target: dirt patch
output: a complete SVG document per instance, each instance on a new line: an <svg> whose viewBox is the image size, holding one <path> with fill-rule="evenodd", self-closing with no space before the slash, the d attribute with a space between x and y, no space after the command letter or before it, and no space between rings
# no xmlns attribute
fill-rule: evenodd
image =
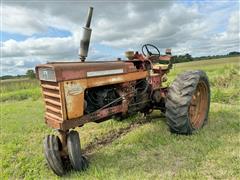
<svg viewBox="0 0 240 180"><path fill-rule="evenodd" d="M105 135L101 137L93 139L95 140L91 142L83 149L83 154L88 156L88 157L92 154L95 149L98 149L102 147L112 143L115 140L125 135L130 132L134 129L139 127L147 123L153 122L155 120L164 116L158 115L160 116L153 115L155 116L140 117L135 121L129 124L127 127L118 129L119 130L112 130L110 131Z"/></svg>

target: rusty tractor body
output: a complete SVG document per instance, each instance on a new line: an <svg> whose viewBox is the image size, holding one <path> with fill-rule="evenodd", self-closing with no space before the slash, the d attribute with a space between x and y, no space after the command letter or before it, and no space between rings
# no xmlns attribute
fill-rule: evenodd
<svg viewBox="0 0 240 180"><path fill-rule="evenodd" d="M159 66L154 69L150 72L147 68L152 68L151 61L145 60L133 59L135 60L104 62L85 62L63 63L51 63L38 66L36 70L40 76L43 95L46 106L46 111L45 120L48 125L53 128L63 130L67 130L84 124L88 122L99 122L104 118L115 116L122 116L136 112L141 111L146 113L155 107L159 106L161 109L161 105L156 102L160 102L162 97L165 97L166 90L159 86L169 69L163 69ZM43 80L44 78L44 71L51 71L55 74L56 82ZM149 98L151 94L155 99ZM152 91L146 93L145 91Z"/></svg>
<svg viewBox="0 0 240 180"><path fill-rule="evenodd" d="M94 122L98 123L110 119L122 119L126 118L130 115L138 113L149 114L154 110L161 110L166 116L169 127L172 132L180 134L191 134L200 128L206 123L207 119L210 100L210 92L208 80L206 74L202 71L188 71L178 76L170 87L163 87L162 83L168 80L166 75L172 67L171 50L167 49L165 55L161 55L158 49L154 46L150 44L145 44L142 48L142 54L137 52L130 51L126 52L127 60L99 61L84 61L86 60L91 33L90 25L92 14L92 8L90 8L87 20L86 27L84 27L83 38L80 45L80 62L55 62L39 65L36 68L37 76L41 83L42 91L46 109L45 116L45 121L47 125L59 131L59 137L54 135L48 135L44 140L44 144L45 156L50 167L56 174L62 176L65 172L65 161L69 159L72 166L75 170L84 170L87 166L87 161L81 152L79 134L71 129L78 128L89 122ZM153 54L152 50L156 51Z"/></svg>

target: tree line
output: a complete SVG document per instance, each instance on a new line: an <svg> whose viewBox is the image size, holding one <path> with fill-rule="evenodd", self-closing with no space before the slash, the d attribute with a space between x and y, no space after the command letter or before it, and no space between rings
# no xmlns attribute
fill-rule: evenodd
<svg viewBox="0 0 240 180"><path fill-rule="evenodd" d="M231 57L240 56L240 52L232 51L234 52L231 52L225 55L215 55L207 56L193 57L189 54L188 53L184 55L173 56L172 59L173 63L179 63L193 61L207 60L211 59L215 59L222 58Z"/></svg>
<svg viewBox="0 0 240 180"><path fill-rule="evenodd" d="M34 70L30 69L28 70L27 70L25 75L15 75L17 76L9 75L2 76L1 75L0 80L15 79L20 79L25 78L34 79L35 78L35 74Z"/></svg>

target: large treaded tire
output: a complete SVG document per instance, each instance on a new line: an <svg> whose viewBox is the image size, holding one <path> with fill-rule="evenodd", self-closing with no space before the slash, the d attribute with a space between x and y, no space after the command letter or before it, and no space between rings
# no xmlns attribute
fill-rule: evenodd
<svg viewBox="0 0 240 180"><path fill-rule="evenodd" d="M72 166L74 169L75 170L80 171L85 169L85 159L82 158L81 148L80 144L80 140L79 135L77 131L70 131L67 136L67 145L69 156L70 161Z"/></svg>
<svg viewBox="0 0 240 180"><path fill-rule="evenodd" d="M210 103L210 90L208 78L205 72L199 70L194 71L187 71L177 76L177 77L173 82L169 88L166 100L166 113L167 123L172 133L190 135L195 131L203 127L207 122ZM190 111L190 107L194 106L195 109ZM192 105L192 101L200 102Z"/></svg>
<svg viewBox="0 0 240 180"><path fill-rule="evenodd" d="M61 144L60 140L57 136L53 135L47 135L44 140L43 143L44 147L44 151L45 157L49 166L53 171L56 175L61 176L62 176L65 174L65 170L64 169L62 160L60 154L60 150Z"/></svg>

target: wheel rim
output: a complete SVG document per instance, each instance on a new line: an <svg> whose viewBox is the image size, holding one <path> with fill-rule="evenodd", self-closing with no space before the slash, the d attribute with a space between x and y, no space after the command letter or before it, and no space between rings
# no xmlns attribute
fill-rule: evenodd
<svg viewBox="0 0 240 180"><path fill-rule="evenodd" d="M208 107L209 96L207 88L207 84L203 81L200 81L197 86L196 90L192 96L189 108L189 115L191 124L193 128L198 129L202 126L206 117L206 115Z"/></svg>

